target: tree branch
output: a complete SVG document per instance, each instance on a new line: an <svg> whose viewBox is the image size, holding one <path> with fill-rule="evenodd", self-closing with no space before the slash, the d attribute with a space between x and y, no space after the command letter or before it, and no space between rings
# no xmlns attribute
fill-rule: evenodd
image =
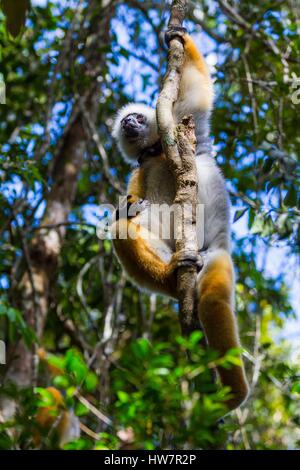
<svg viewBox="0 0 300 470"><path fill-rule="evenodd" d="M176 129L173 113L173 105L178 98L179 87L184 61L184 48L180 39L174 38L170 43L167 72L164 81L162 89L157 102L157 121L164 151L168 160L169 165L175 179L176 192L175 201L175 221L177 238L176 243L176 252L188 252L197 257L196 214L197 190L198 185L195 161L195 147L196 141L192 116L184 118ZM183 334L189 335L194 329L200 329L200 324L194 308L194 296L196 277L196 266L185 266L178 269L177 284L180 309L180 319ZM175 26L181 26L184 18L188 1L173 0L168 28Z"/></svg>

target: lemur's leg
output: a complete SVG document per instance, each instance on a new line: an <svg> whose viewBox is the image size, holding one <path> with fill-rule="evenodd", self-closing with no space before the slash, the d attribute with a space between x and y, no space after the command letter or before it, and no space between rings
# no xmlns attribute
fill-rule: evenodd
<svg viewBox="0 0 300 470"><path fill-rule="evenodd" d="M140 225L140 219L137 213L147 210L148 203L145 199L145 185L143 169L139 168L133 172L128 185L127 206L125 209L125 215L118 210L116 214L117 220L111 225L111 230L114 248L118 257L125 268L129 276L141 286L150 290L162 293L170 296L176 299L176 285L175 264L170 247L147 229L147 227Z"/></svg>
<svg viewBox="0 0 300 470"><path fill-rule="evenodd" d="M185 55L185 60L181 79L178 99L174 106L175 113L180 120L186 114L193 113L211 111L213 104L213 85L208 68L204 59L191 37L186 32L184 28L177 27L171 29L166 32L166 39L168 43L173 37L180 37L184 45Z"/></svg>
<svg viewBox="0 0 300 470"><path fill-rule="evenodd" d="M199 72L208 78L210 78L210 74L206 63L204 58L201 53L198 49L192 38L188 34L184 34L183 37L185 56L186 65L191 64L191 63L197 68Z"/></svg>
<svg viewBox="0 0 300 470"><path fill-rule="evenodd" d="M204 266L198 277L197 288L199 315L209 346L223 355L231 348L239 348L240 346L236 322L233 310L234 277L232 261L230 256L225 250L218 250L207 255L206 259L204 259ZM234 365L229 369L219 367L218 371L222 384L231 387L233 397L227 403L229 409L233 409L237 407L247 398L248 392L248 386L243 366Z"/></svg>
<svg viewBox="0 0 300 470"><path fill-rule="evenodd" d="M132 220L123 218L115 222L112 226L112 231L114 236L113 243L116 253L127 273L141 287L176 298L176 275L174 271L175 267L174 262L167 262L158 254L170 252L170 248L161 240L155 238L153 234L145 228L135 223Z"/></svg>

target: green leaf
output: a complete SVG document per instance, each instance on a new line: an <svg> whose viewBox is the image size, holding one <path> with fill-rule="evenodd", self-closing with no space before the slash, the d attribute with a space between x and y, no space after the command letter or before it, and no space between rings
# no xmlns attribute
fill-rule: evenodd
<svg viewBox="0 0 300 470"><path fill-rule="evenodd" d="M240 209L236 211L234 217L233 222L235 222L239 220L249 209L250 208L246 207L241 209Z"/></svg>
<svg viewBox="0 0 300 470"><path fill-rule="evenodd" d="M96 388L98 384L98 379L95 373L91 372L88 372L88 373L85 380L85 385L86 389L90 392L96 389Z"/></svg>
<svg viewBox="0 0 300 470"><path fill-rule="evenodd" d="M72 441L69 442L63 446L63 449L66 450L89 450L91 449L93 445L92 442L86 439L82 438Z"/></svg>
<svg viewBox="0 0 300 470"><path fill-rule="evenodd" d="M84 416L89 414L89 410L85 405L80 402L78 402L77 404L76 402L75 412L76 416L81 417L79 416Z"/></svg>
<svg viewBox="0 0 300 470"><path fill-rule="evenodd" d="M57 387L62 389L66 389L69 385L69 381L67 377L61 375L57 375L59 376L54 377L53 382L53 384Z"/></svg>
<svg viewBox="0 0 300 470"><path fill-rule="evenodd" d="M251 233L254 234L259 234L263 231L264 227L264 220L262 215L260 214L258 214L255 218L253 223L251 226Z"/></svg>
<svg viewBox="0 0 300 470"><path fill-rule="evenodd" d="M189 341L191 345L198 345L199 341L203 338L204 335L202 331L199 330L197 331L192 332L189 338Z"/></svg>
<svg viewBox="0 0 300 470"><path fill-rule="evenodd" d="M141 338L133 343L132 345L132 349L136 356L141 359L145 359L148 355L150 351L151 347L149 342L147 339Z"/></svg>
<svg viewBox="0 0 300 470"><path fill-rule="evenodd" d="M300 382L298 382L296 383L292 386L292 392L300 394Z"/></svg>
<svg viewBox="0 0 300 470"><path fill-rule="evenodd" d="M119 390L118 392L117 390L117 395L120 402L123 403L128 403L130 398L128 394L129 393L127 393L123 391Z"/></svg>

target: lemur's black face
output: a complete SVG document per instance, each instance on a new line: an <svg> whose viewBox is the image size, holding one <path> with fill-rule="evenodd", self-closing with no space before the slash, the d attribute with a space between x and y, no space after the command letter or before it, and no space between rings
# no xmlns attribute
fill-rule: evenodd
<svg viewBox="0 0 300 470"><path fill-rule="evenodd" d="M133 141L137 139L145 133L147 126L147 121L146 117L142 114L134 113L132 113L123 118L121 122L122 131L127 139L130 141Z"/></svg>

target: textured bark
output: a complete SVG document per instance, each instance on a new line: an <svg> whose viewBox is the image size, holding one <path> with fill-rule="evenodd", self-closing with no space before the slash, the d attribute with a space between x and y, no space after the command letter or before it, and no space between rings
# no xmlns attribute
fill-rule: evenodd
<svg viewBox="0 0 300 470"><path fill-rule="evenodd" d="M198 182L195 160L195 150L196 146L195 127L192 116L183 119L181 124L177 126L177 137L179 154L181 159L181 164L177 166L174 172L176 177L176 195L175 202L180 205L183 209L179 222L182 235L176 242L176 251L184 251L196 255L198 250L196 227L196 217ZM187 335L196 329L201 329L200 323L196 309L195 291L197 271L195 266L186 266L178 270L177 288L178 292L180 309L180 318L183 334Z"/></svg>
<svg viewBox="0 0 300 470"><path fill-rule="evenodd" d="M56 276L56 270L65 235L65 225L59 225L67 221L72 207L77 188L78 177L83 163L87 142L82 113L82 104L86 110L92 123L96 126L100 94L100 87L97 76L105 64L105 57L103 53L103 46L108 43L110 19L113 13L114 0L105 2L105 7L101 7L96 0L89 5L90 26L86 33L87 45L85 52L85 64L82 73L86 76L85 88L81 90L81 106L75 105L71 116L61 140L58 144L52 172L52 186L47 197L45 214L40 224L49 228L40 229L29 244L25 254L27 269L23 274L14 294L16 304L20 308L26 323L34 329L38 338L42 337L49 307L48 302L50 288ZM37 358L35 347L28 348L21 338L18 343L9 348L6 381L10 381L19 386L28 386L34 384ZM6 418L12 415L14 410L14 403L2 403L2 413Z"/></svg>
<svg viewBox="0 0 300 470"><path fill-rule="evenodd" d="M187 0L173 0L171 8L170 17L168 26L181 26L185 18L186 12L187 12L188 2Z"/></svg>
<svg viewBox="0 0 300 470"><path fill-rule="evenodd" d="M177 225L176 232L181 235L176 239L176 252L188 251L192 255L196 256L198 251L196 229L196 209L198 184L195 160L195 147L196 141L192 116L186 117L176 128L173 116L173 104L177 101L184 59L184 49L180 39L174 38L170 43L167 71L157 105L157 120L163 147L176 182L176 194L174 202L176 206L175 220ZM183 334L189 334L196 329L201 329L194 304L195 300L196 266L185 266L178 269L177 285L179 300L181 325ZM169 27L182 25L188 1L174 0L172 4Z"/></svg>

